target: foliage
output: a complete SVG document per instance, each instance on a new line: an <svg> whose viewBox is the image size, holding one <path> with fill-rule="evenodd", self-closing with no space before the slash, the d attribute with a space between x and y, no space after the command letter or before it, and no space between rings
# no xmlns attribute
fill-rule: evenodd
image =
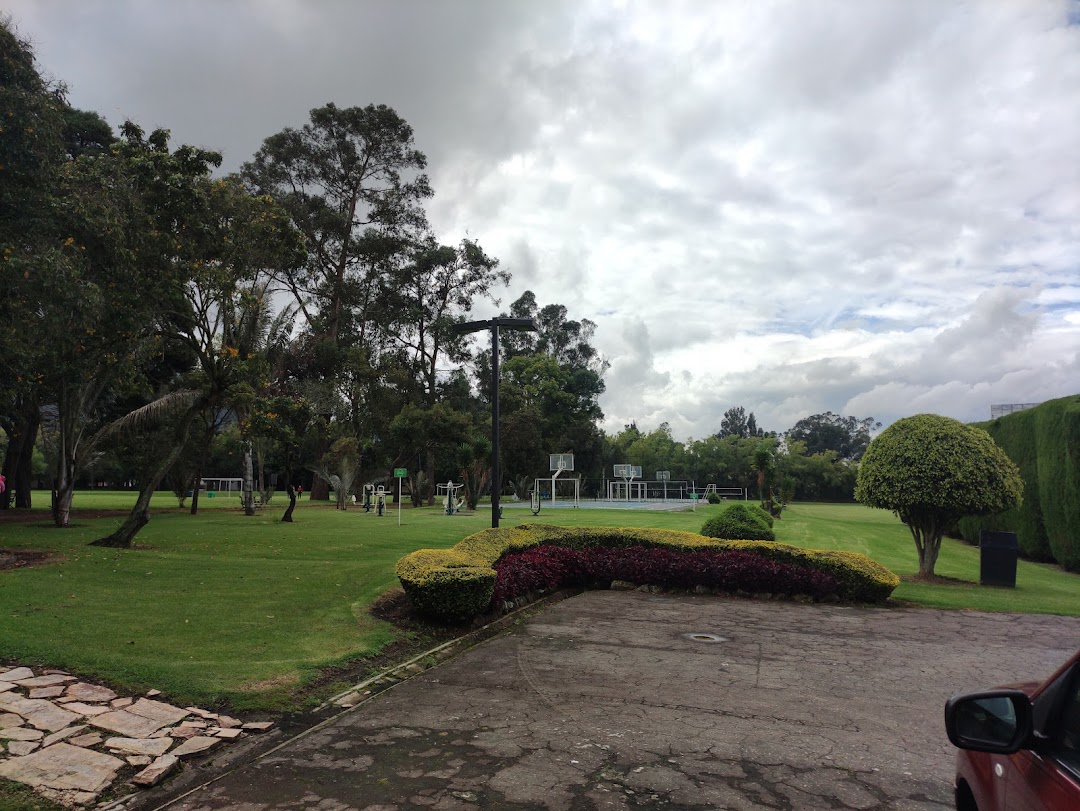
<svg viewBox="0 0 1080 811"><path fill-rule="evenodd" d="M772 515L778 515L777 499L774 497L773 486L775 482L777 464L774 444L770 441L760 443L755 447L753 455L753 466L757 479L757 488L760 505L762 509Z"/></svg>
<svg viewBox="0 0 1080 811"><path fill-rule="evenodd" d="M959 523L960 532L966 540L977 543L982 529L1016 531L1022 554L1036 560L1054 560L1071 571L1080 571L1080 463L1074 450L1080 446L1080 396L1058 399L979 425L987 431L1018 466L1024 485L1023 499L1018 506L998 515L963 518Z"/></svg>
<svg viewBox="0 0 1080 811"><path fill-rule="evenodd" d="M738 540L754 540L771 541L775 540L775 535L771 528L771 517L758 506L739 502L733 504L717 515L710 517L702 527L701 534L707 537Z"/></svg>
<svg viewBox="0 0 1080 811"><path fill-rule="evenodd" d="M719 438L735 437L742 438L760 438L766 436L766 432L758 427L756 418L753 412L747 413L743 406L736 406L727 409L724 413L719 432L715 435Z"/></svg>
<svg viewBox="0 0 1080 811"><path fill-rule="evenodd" d="M391 444L397 451L393 467L405 466L410 468L410 491L413 495L413 506L421 506L434 498L434 488L439 476L456 477L460 470L457 461L463 445L470 446L477 440L470 416L441 403L426 407L407 403L390 423L388 433ZM408 460L425 458L424 470L408 465Z"/></svg>
<svg viewBox="0 0 1080 811"><path fill-rule="evenodd" d="M939 415L923 414L896 421L872 442L861 462L856 489L856 499L868 506L892 510L911 531L919 554L921 576L933 575L943 532L965 516L999 513L1019 502L1024 486L1016 466L985 431Z"/></svg>
<svg viewBox="0 0 1080 811"><path fill-rule="evenodd" d="M862 555L843 552L825 552L799 549L781 544L748 540L735 541L714 539L686 532L622 527L594 527L566 528L535 524L527 524L512 528L490 529L471 535L449 550L420 549L400 559L396 568L399 579L417 610L429 616L454 621L466 619L485 610L493 596L497 575L495 566L506 555L545 545L556 545L578 550L594 548L623 549L635 547L658 548L682 554L703 551L720 552L731 550L754 553L775 562L812 568L836 578L838 596L844 599L876 602L886 599L900 581L895 575Z"/></svg>
<svg viewBox="0 0 1080 811"><path fill-rule="evenodd" d="M859 418L852 416L843 417L830 411L801 419L785 433L785 438L790 442L801 442L805 444L806 452L811 455L832 451L838 460L857 460L862 457L871 440L871 432L879 428L881 423L875 421L873 417Z"/></svg>
<svg viewBox="0 0 1080 811"><path fill-rule="evenodd" d="M655 430L645 434L638 432L638 436L629 443L622 462L640 466L646 478L652 479L656 471L665 470L670 471L679 458L679 444L673 438L669 424L664 422Z"/></svg>
<svg viewBox="0 0 1080 811"><path fill-rule="evenodd" d="M601 474L602 436L596 424L603 416L598 399L605 389L603 376L609 365L592 344L596 324L586 319L570 320L565 306L558 304L539 306L533 293L528 290L509 307L509 317L536 319L539 332L500 330L501 368L500 406L502 423L500 446L503 475L511 481L547 472L546 460L549 453L575 453L575 471L598 479ZM491 350L483 350L478 354L476 368L480 394L490 402Z"/></svg>
<svg viewBox="0 0 1080 811"><path fill-rule="evenodd" d="M721 497L715 492L708 492L707 499L708 503L713 505L720 504L722 501Z"/></svg>
<svg viewBox="0 0 1080 811"><path fill-rule="evenodd" d="M623 548L588 547L580 550L554 545L541 545L521 552L506 555L495 564L497 575L492 601L493 609L524 594L567 586L583 586L621 580L636 584L688 589L699 586L733 592L803 595L822 598L838 592L838 583L832 575L807 566L776 561L752 552L736 550L703 550L684 552L661 548L636 546Z"/></svg>

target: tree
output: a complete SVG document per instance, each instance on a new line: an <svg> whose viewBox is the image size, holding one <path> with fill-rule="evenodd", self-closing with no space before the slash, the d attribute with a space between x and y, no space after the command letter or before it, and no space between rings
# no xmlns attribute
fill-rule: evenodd
<svg viewBox="0 0 1080 811"><path fill-rule="evenodd" d="M454 410L441 402L427 408L407 403L389 425L390 440L397 451L393 466L409 467L406 461L420 457L428 457L434 460L429 468L430 472L418 470L410 475L410 488L413 506L419 506L433 499L436 477L441 473L457 474L458 468L457 461L462 444L473 441L473 423L468 415Z"/></svg>
<svg viewBox="0 0 1080 811"><path fill-rule="evenodd" d="M549 453L575 453L575 469L582 471L599 461L600 438L596 423L602 414L597 401L604 384L591 370L562 366L552 355L541 353L514 357L502 364L500 399L503 422L500 445L506 475L512 479L545 471Z"/></svg>
<svg viewBox="0 0 1080 811"><path fill-rule="evenodd" d="M629 445L627 459L630 464L641 466L644 478L648 480L653 479L657 470L672 470L675 460L681 455L682 445L674 440L668 423L664 422L655 430L643 435Z"/></svg>
<svg viewBox="0 0 1080 811"><path fill-rule="evenodd" d="M870 442L872 432L882 425L872 417L860 418L852 416L843 417L830 411L801 419L785 433L785 438L791 441L805 442L807 454L815 454L830 450L835 451L838 459L845 460L857 460L861 458Z"/></svg>
<svg viewBox="0 0 1080 811"><path fill-rule="evenodd" d="M302 252L298 234L292 229L285 214L267 196L252 196L235 181L203 179L193 184L202 197L202 205L189 219L181 220L175 265L183 282L177 292L166 300L165 320L193 354L196 367L176 382L178 389L123 418L117 425L124 427L152 418L164 406L174 406L176 417L172 450L160 460L159 468L144 481L132 513L116 531L93 544L129 548L137 532L149 521L150 497L186 445L192 425L200 413L225 409L243 417L259 393L268 385L270 361L265 351L268 333L273 320L268 317L269 298L265 285L258 280L269 269L300 261Z"/></svg>
<svg viewBox="0 0 1080 811"><path fill-rule="evenodd" d="M545 462L549 453L574 453L576 471L599 479L604 439L596 424L603 417L598 400L605 389L603 378L609 364L591 343L596 325L587 319L577 321L569 319L564 305L555 304L539 307L533 292L527 291L510 306L510 317L537 319L539 332L504 330L500 333L502 383L500 393L502 423L500 449L504 473L514 484L520 498L529 477L547 472ZM486 349L477 354L476 368L481 396L490 402L491 352Z"/></svg>
<svg viewBox="0 0 1080 811"><path fill-rule="evenodd" d="M747 437L763 437L765 434L764 430L758 427L755 416L752 411L747 418Z"/></svg>
<svg viewBox="0 0 1080 811"><path fill-rule="evenodd" d="M962 517L994 514L1019 504L1024 489L1018 468L985 431L942 416L922 414L897 421L871 442L860 464L855 493L856 499L867 506L892 510L910 530L918 551L920 577L933 576L943 534Z"/></svg>
<svg viewBox="0 0 1080 811"><path fill-rule="evenodd" d="M498 270L498 260L487 256L476 242L466 239L457 247L438 245L433 238L427 238L413 251L411 260L392 276L393 281L387 294L388 304L396 313L395 320L397 326L389 338L407 354L405 359L420 390L409 399L427 406L434 405L440 395L439 362L463 363L469 359L465 337L450 332L451 324L464 320L476 302L485 299L493 300L493 287L509 282L509 273ZM432 482L435 478L434 446L428 445L424 462L425 481ZM429 507L435 495L432 489Z"/></svg>
<svg viewBox="0 0 1080 811"><path fill-rule="evenodd" d="M775 508L778 501L773 491L776 477L777 462L774 445L775 439L758 442L753 451L753 460L752 467L755 473L759 499L761 507L771 514L779 516L779 510Z"/></svg>
<svg viewBox="0 0 1080 811"><path fill-rule="evenodd" d="M725 411L721 422L721 426L717 436L721 438L732 436L740 437L744 438L749 436L748 427L748 420L745 409L742 405L730 408Z"/></svg>
<svg viewBox="0 0 1080 811"><path fill-rule="evenodd" d="M339 108L332 103L310 111L310 122L299 129L288 128L266 139L252 161L242 167L243 178L254 190L271 196L283 206L306 239L308 254L302 266L284 269L275 275L276 282L294 299L312 347L313 363L307 371L310 389L306 394L326 424L333 420L340 372L349 365L347 379L371 381L381 353L388 340L394 315L388 310L391 272L407 263L413 248L427 229L422 202L433 194L423 170L427 159L414 145L412 128L393 110L385 105ZM324 483L318 480L310 495L314 500L329 497Z"/></svg>
<svg viewBox="0 0 1080 811"><path fill-rule="evenodd" d="M67 106L62 87L50 85L38 74L31 46L13 31L9 20L0 18L0 109L6 114L0 125L0 249L0 290L0 345L0 423L8 437L3 469L11 488L0 496L0 509L9 507L11 490L17 492L17 507L30 507L30 469L44 395L42 370L55 368L52 337L58 324L49 316L67 312L67 303L57 300L57 281L77 277L71 266L86 245L75 246L69 229L63 228L63 213L70 201L60 184L71 171L70 162L84 154L100 154L113 140L112 131L102 117ZM79 293L79 281L72 286Z"/></svg>
<svg viewBox="0 0 1080 811"><path fill-rule="evenodd" d="M396 320L399 326L390 339L408 350L427 405L433 404L437 391L437 366L444 359L457 363L465 361L464 342L449 330L450 325L465 318L480 299L493 300L492 289L499 284L506 284L510 277L508 272L498 270L498 260L488 256L476 242L466 239L457 247L439 245L429 237L412 252L412 260L393 275L392 290L387 293L390 305L397 313Z"/></svg>
<svg viewBox="0 0 1080 811"><path fill-rule="evenodd" d="M280 521L292 523L296 502L296 493L293 483L293 475L299 463L298 458L302 437L311 420L311 410L309 404L299 395L281 393L255 399L249 411L246 426L250 435L273 441L277 444L277 457L282 468L289 504Z"/></svg>
<svg viewBox="0 0 1080 811"><path fill-rule="evenodd" d="M14 30L9 19L0 15L0 110L4 111L0 127L0 285L0 409L0 425L8 438L2 470L9 487L0 497L0 508L7 509L14 491L17 507L30 508L31 459L40 424L41 389L37 377L42 367L40 346L34 322L40 297L39 272L49 267L60 241L51 208L51 199L63 160L63 94L40 76L30 44Z"/></svg>

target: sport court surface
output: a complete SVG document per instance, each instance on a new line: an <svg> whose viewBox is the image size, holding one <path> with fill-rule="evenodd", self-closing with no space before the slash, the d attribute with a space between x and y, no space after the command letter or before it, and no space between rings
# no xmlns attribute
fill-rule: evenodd
<svg viewBox="0 0 1080 811"><path fill-rule="evenodd" d="M542 502L540 516L544 511L555 509L561 510L566 509L641 510L670 511L689 510L693 509L693 501L672 499L666 502L658 500L640 501L605 500L591 500L581 499L576 507L573 503L572 498L561 497L553 504L548 498ZM529 502L513 502L501 501L500 505L505 509L530 509Z"/></svg>
<svg viewBox="0 0 1080 811"><path fill-rule="evenodd" d="M1074 651L1080 639L1080 618L837 606L614 591L590 592L555 604L519 626L381 694L319 729L166 807L179 811L308 809L384 811L414 809L461 811L480 809L787 809L950 809L953 753L942 730L942 704L951 693L1045 676Z"/></svg>

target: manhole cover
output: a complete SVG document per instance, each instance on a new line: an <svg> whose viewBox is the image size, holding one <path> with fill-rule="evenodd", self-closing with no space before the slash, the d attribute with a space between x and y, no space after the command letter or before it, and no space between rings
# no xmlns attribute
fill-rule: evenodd
<svg viewBox="0 0 1080 811"><path fill-rule="evenodd" d="M718 643L728 641L726 638L717 634L707 633L690 633L683 636L691 641L707 643Z"/></svg>

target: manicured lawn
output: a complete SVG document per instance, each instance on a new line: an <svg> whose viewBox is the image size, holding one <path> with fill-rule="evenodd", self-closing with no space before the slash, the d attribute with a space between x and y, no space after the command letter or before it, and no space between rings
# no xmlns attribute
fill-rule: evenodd
<svg viewBox="0 0 1080 811"><path fill-rule="evenodd" d="M50 527L47 510L27 524L0 521L0 546L49 550L61 557L52 565L0 572L0 659L63 667L126 689L160 688L172 701L211 704L226 700L236 708L287 707L293 700L288 692L323 667L371 655L401 634L368 614L370 603L396 583L394 564L404 553L420 547L446 547L491 524L488 510L448 518L438 509L404 509L400 528L395 509L381 518L354 508L344 512L303 502L292 525L278 521L283 505L247 518L237 508L237 496L203 501L207 508L196 517L177 509L174 497L161 493L151 522L138 536L139 550L112 550L86 545L115 526L119 518L80 519L66 531ZM865 553L904 576L917 570L914 545L907 531L891 514L851 505L804 505L792 506L776 525L778 540L809 547L849 549ZM924 605L991 610L1080 614L1080 578L1049 567L1021 562L1017 590L902 583L895 597ZM635 525L697 531L709 515L723 507L701 507L696 513L546 509L535 519L527 509L506 508L504 526L536 521L566 525ZM941 575L978 581L978 550L947 539L937 568ZM135 494L77 493L76 509L117 509L131 505Z"/></svg>
<svg viewBox="0 0 1080 811"><path fill-rule="evenodd" d="M895 599L932 607L1003 612L1044 613L1080 616L1080 575L1065 572L1056 566L1019 560L1016 589L978 586L980 557L979 548L946 537L934 572L940 576L969 581L969 585L938 585L902 582L893 595ZM827 549L843 549L863 553L886 566L902 577L918 574L918 561L914 542L907 528L888 511L865 508L857 505L797 504L785 511L783 520L776 523L777 540L799 546Z"/></svg>

